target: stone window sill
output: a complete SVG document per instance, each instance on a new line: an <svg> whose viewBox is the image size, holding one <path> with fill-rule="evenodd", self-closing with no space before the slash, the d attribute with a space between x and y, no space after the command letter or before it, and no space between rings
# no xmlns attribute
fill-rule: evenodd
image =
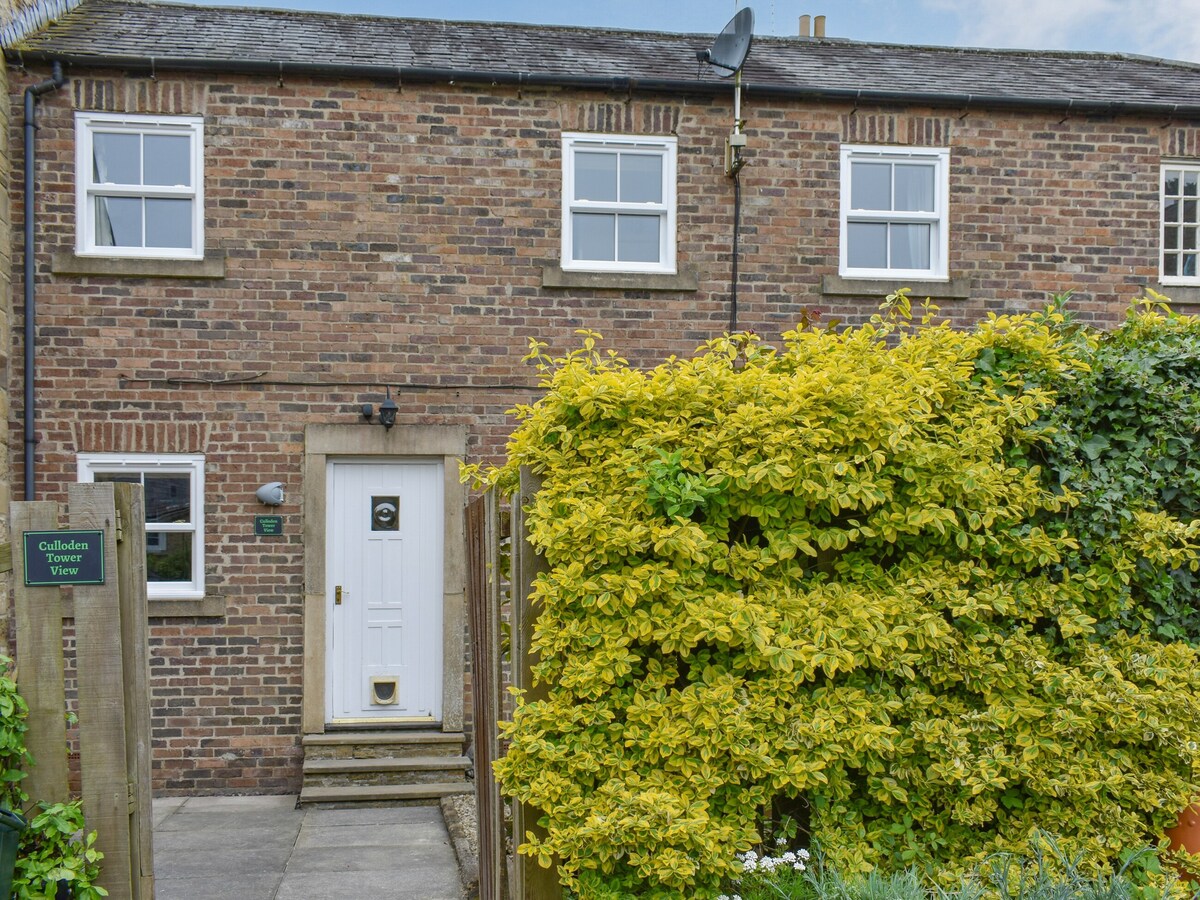
<svg viewBox="0 0 1200 900"><path fill-rule="evenodd" d="M226 604L224 596L214 595L207 595L201 600L191 600L148 599L148 618L184 618L207 617L224 617L226 613ZM74 600L68 590L63 597L63 618L74 619Z"/></svg>
<svg viewBox="0 0 1200 900"><path fill-rule="evenodd" d="M682 269L676 274L590 272L564 271L558 266L545 266L542 270L542 288L607 289L633 291L663 291L694 292L699 289L695 270Z"/></svg>
<svg viewBox="0 0 1200 900"><path fill-rule="evenodd" d="M51 270L54 275L71 276L99 276L149 278L220 279L225 277L225 253L220 251L209 251L204 260L183 260L127 258L84 256L71 252L54 253L51 258Z"/></svg>
<svg viewBox="0 0 1200 900"><path fill-rule="evenodd" d="M879 279L860 279L829 275L822 277L821 290L824 295L833 296L877 297L881 300L889 294L902 287L911 288L910 298L914 300L933 299L967 299L970 295L970 283L967 277L950 278L944 281L894 281Z"/></svg>
<svg viewBox="0 0 1200 900"><path fill-rule="evenodd" d="M1200 304L1200 287L1194 286L1155 284L1154 290L1170 299L1175 304L1185 304L1190 306Z"/></svg>

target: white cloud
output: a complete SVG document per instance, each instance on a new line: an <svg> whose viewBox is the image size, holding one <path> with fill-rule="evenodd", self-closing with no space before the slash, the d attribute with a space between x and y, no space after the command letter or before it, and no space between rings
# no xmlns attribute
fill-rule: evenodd
<svg viewBox="0 0 1200 900"><path fill-rule="evenodd" d="M1200 0L1141 0L1135 3L1124 0L931 0L921 0L921 5L931 14L950 18L957 27L957 43L962 46L1084 50L1100 50L1200 61Z"/></svg>

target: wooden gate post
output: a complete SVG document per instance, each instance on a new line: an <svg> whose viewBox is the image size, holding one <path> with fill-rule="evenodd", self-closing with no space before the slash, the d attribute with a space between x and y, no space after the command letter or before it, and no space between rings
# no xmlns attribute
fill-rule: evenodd
<svg viewBox="0 0 1200 900"><path fill-rule="evenodd" d="M152 817L151 769L152 765L152 733L149 684L149 643L144 490L139 486L115 483L115 505L119 523L124 523L123 538L117 545L117 573L121 624L124 702L126 713L126 771L132 790L130 806L130 862L134 900L153 900Z"/></svg>
<svg viewBox="0 0 1200 900"><path fill-rule="evenodd" d="M69 798L64 673L61 586L26 586L22 533L29 531L51 531L59 529L59 503L50 501L21 501L10 504L10 531L12 535L12 551L18 689L28 706L26 745L33 759L33 766L22 786L32 801L63 802Z"/></svg>
<svg viewBox="0 0 1200 900"><path fill-rule="evenodd" d="M153 900L149 762L148 626L145 587L145 535L143 498L141 486L107 483L77 483L69 486L70 524L73 529L103 531L104 559L114 561L116 570L103 584L75 585L79 722L84 808L88 826L98 832L97 846L105 855L100 881L112 900Z"/></svg>
<svg viewBox="0 0 1200 900"><path fill-rule="evenodd" d="M468 558L468 596L470 613L474 764L477 805L478 871L479 900L502 900L507 894L504 883L505 855L503 801L491 766L499 755L499 721L502 715L501 619L500 500L494 489L471 501L466 510Z"/></svg>
<svg viewBox="0 0 1200 900"><path fill-rule="evenodd" d="M537 613L529 599L534 578L548 569L544 559L529 543L524 508L532 504L542 481L526 467L521 467L519 492L513 503L513 575L512 672L515 686L525 691L525 699L531 701L545 699L548 695L548 687L544 684L533 685L531 670L539 658L530 649ZM558 900L563 896L555 864L546 870L525 856L514 853L512 880L512 900ZM513 836L514 848L524 841L527 830L540 838L546 831L538 825L539 811L526 804L516 804L513 813Z"/></svg>

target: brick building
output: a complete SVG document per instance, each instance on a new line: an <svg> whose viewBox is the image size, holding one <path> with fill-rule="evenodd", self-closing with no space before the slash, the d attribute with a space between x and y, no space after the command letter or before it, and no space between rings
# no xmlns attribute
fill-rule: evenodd
<svg viewBox="0 0 1200 900"><path fill-rule="evenodd" d="M536 377L522 362L530 337L566 350L587 327L636 364L685 353L730 328L736 217L737 326L774 338L812 307L851 323L872 315L884 293L906 284L956 322L1043 305L1050 293L1071 290L1081 318L1113 323L1146 285L1193 306L1199 299L1200 70L1190 65L1133 57L878 46L831 39L757 38L744 73L745 166L735 179L724 174L725 140L733 125L732 83L696 60L711 36L425 21L91 0L8 48L10 154L19 166L23 91L62 68L64 84L38 98L37 186L30 204L11 181L14 227L36 214L36 444L20 453L23 342L16 327L10 376L13 494L64 500L68 482L126 478L147 487L156 788L163 792L285 792L299 787L303 757L331 740L454 739L464 724L462 488L456 462L498 456L511 422L505 410L536 397ZM20 297L24 252L14 239L11 282ZM282 504L265 506L255 491L282 482ZM261 515L277 515L278 533L255 533Z"/></svg>

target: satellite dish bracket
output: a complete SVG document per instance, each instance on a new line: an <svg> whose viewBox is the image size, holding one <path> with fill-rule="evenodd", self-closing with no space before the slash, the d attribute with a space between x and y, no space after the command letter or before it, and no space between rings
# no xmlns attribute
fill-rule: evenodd
<svg viewBox="0 0 1200 900"><path fill-rule="evenodd" d="M749 54L753 40L753 10L747 6L737 12L717 37L710 49L696 51L697 60L717 69L721 77L734 76L734 119L732 132L725 142L725 152L724 169L727 176L735 175L745 164L742 152L747 144L746 136L742 133L741 100L741 70Z"/></svg>

